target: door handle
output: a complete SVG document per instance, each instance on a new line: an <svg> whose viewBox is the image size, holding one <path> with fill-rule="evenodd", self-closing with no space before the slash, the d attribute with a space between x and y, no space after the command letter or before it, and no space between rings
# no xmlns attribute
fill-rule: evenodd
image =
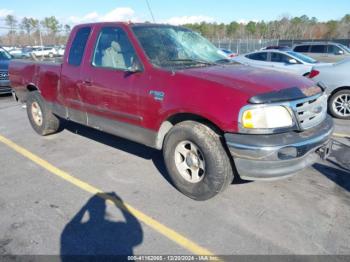
<svg viewBox="0 0 350 262"><path fill-rule="evenodd" d="M92 80L88 79L86 80L84 80L83 83L85 86L92 86L93 82L92 84Z"/></svg>

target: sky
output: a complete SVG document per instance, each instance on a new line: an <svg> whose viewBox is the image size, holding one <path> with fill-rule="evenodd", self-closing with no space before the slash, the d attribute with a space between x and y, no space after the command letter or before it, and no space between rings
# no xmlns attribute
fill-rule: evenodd
<svg viewBox="0 0 350 262"><path fill-rule="evenodd" d="M284 15L295 16L300 16L305 14L311 17L315 17L320 21L325 21L333 19L340 19L346 14L350 13L350 0L295 0L291 1L275 0L250 0L246 1L230 0L148 0L152 8L156 22L176 24L192 23L205 21L209 22L228 23L232 21L237 21L245 23L250 20L257 21L263 20L267 21L277 19ZM28 17L41 18L49 16L55 16L59 19L61 23L73 25L79 23L101 21L133 21L137 22L148 21L153 21L148 9L146 0L61 0L57 1L41 0L11 0L7 1L3 0L0 6L0 22L8 14L12 14L19 18Z"/></svg>

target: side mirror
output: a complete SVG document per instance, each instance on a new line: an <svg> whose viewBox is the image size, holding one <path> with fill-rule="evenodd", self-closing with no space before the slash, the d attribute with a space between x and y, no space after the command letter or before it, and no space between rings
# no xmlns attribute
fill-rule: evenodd
<svg viewBox="0 0 350 262"><path fill-rule="evenodd" d="M288 62L288 64L298 64L297 60L295 59L289 59Z"/></svg>
<svg viewBox="0 0 350 262"><path fill-rule="evenodd" d="M138 59L134 59L134 60L131 66L127 68L126 72L127 71L130 74L139 73L137 72L142 72L143 70L142 66Z"/></svg>
<svg viewBox="0 0 350 262"><path fill-rule="evenodd" d="M344 53L344 51L340 50L335 53L337 55L343 55Z"/></svg>

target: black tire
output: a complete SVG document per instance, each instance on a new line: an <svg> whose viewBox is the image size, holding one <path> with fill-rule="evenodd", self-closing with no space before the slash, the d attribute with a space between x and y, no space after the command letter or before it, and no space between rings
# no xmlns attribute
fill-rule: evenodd
<svg viewBox="0 0 350 262"><path fill-rule="evenodd" d="M329 111L333 117L341 119L350 120L350 116L345 116L340 113L342 112L338 112L334 107L336 100L340 97L338 96L346 95L350 97L350 89L346 89L339 91L335 93L331 96L329 100L328 107Z"/></svg>
<svg viewBox="0 0 350 262"><path fill-rule="evenodd" d="M187 196L195 200L202 201L212 198L226 189L228 185L232 183L234 176L230 159L220 139L220 136L207 126L198 122L190 121L186 121L178 124L172 128L165 138L163 152L166 167L170 177L175 187L181 192ZM196 183L188 182L180 173L175 162L175 153L176 147L183 141L190 141L196 145L200 150L205 162L205 172L201 181Z"/></svg>
<svg viewBox="0 0 350 262"><path fill-rule="evenodd" d="M29 92L26 104L27 112L28 117L31 125L33 128L39 135L44 136L56 133L60 128L60 119L54 115L50 109L48 107L38 91L31 91L33 92ZM32 107L33 103L37 103L38 104L42 113L42 121L41 125L38 125L34 119L32 111Z"/></svg>

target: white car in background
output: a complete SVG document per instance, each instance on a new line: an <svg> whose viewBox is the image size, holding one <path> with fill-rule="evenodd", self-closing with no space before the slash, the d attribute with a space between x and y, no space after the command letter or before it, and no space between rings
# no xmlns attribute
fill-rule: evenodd
<svg viewBox="0 0 350 262"><path fill-rule="evenodd" d="M305 55L291 51L291 50L286 51L278 50L270 49L272 50L264 50L246 54L238 56L232 59L232 60L242 64L251 66L276 70L284 72L292 73L297 75L306 76L311 72L313 66L318 65L318 61Z"/></svg>
<svg viewBox="0 0 350 262"><path fill-rule="evenodd" d="M318 65L314 66L309 76L312 79L317 83L319 82L323 83L326 87L326 92L329 96L329 110L332 115L337 118L350 120L350 61L350 57L338 63L329 65L324 65L320 66Z"/></svg>
<svg viewBox="0 0 350 262"><path fill-rule="evenodd" d="M62 57L63 55L64 57L65 47L61 47L57 49L57 55Z"/></svg>
<svg viewBox="0 0 350 262"><path fill-rule="evenodd" d="M51 57L57 56L57 50L53 47L38 47L40 48L36 48L31 52L37 57Z"/></svg>
<svg viewBox="0 0 350 262"><path fill-rule="evenodd" d="M12 57L17 58L21 58L22 56L22 49L20 48L12 48L14 49L10 49L8 52Z"/></svg>

